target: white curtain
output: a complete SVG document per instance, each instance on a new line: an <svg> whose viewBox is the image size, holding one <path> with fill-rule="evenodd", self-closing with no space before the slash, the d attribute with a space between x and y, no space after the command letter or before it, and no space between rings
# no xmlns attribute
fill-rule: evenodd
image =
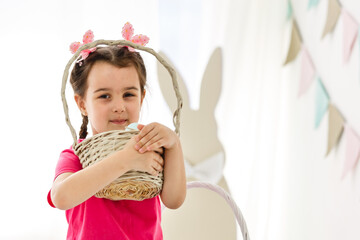
<svg viewBox="0 0 360 240"><path fill-rule="evenodd" d="M226 11L222 11L226 21L223 40L224 52L224 84L223 95L217 113L220 129L219 133L226 149L228 162L224 171L235 198L247 218L251 239L283 239L284 229L286 225L284 218L284 195L286 171L287 148L288 138L286 126L288 118L288 95L291 84L290 79L284 76L282 68L287 45L286 33L287 29L286 16L286 1L279 0L275 1L258 0L240 2L231 0Z"/></svg>

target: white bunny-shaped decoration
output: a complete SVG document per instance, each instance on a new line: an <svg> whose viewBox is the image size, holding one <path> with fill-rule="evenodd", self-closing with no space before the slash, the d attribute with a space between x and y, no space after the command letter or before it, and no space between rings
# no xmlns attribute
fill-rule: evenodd
<svg viewBox="0 0 360 240"><path fill-rule="evenodd" d="M216 48L211 56L203 76L201 88L200 103L198 111L191 109L187 90L182 78L178 75L179 88L183 98L183 106L181 114L180 135L186 165L187 181L197 180L210 182L218 185L228 192L229 190L223 175L223 168L225 161L225 153L217 133L217 125L215 117L215 108L220 97L222 80L222 61L221 48ZM179 240L197 240L201 239L214 240L224 239L231 240L236 239L236 223L233 212L224 200L214 192L210 192L204 189L192 189L187 192L187 196L184 204L181 208L174 211L167 209L162 213L162 223L164 239ZM164 67L158 64L158 70L159 84L164 97L171 111L174 112L176 105L176 100L173 95L173 90L169 76ZM168 63L172 63L161 53Z"/></svg>

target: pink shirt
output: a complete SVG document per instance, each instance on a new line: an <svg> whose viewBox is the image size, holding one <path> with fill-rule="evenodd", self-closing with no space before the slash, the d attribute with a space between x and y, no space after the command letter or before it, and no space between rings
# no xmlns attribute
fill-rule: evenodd
<svg viewBox="0 0 360 240"><path fill-rule="evenodd" d="M121 240L125 239L134 240L159 240L163 239L161 225L161 208L159 196L141 201L125 200L115 201L99 198L93 196L88 200L73 208L66 211L66 216L69 226L67 236L68 240L82 239L91 240L103 239L110 240L117 239ZM74 153L71 147L61 153L56 169L55 178L63 173L80 171L82 167L78 157ZM48 198L49 204L54 208L49 191Z"/></svg>

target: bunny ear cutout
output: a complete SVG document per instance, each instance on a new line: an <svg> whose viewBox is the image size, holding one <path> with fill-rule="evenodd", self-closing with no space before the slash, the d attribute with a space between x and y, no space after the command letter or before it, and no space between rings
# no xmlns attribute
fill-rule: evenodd
<svg viewBox="0 0 360 240"><path fill-rule="evenodd" d="M217 104L221 93L222 83L222 52L221 48L216 48L211 56L204 73L201 86L200 103L200 111L210 112L214 112L215 108Z"/></svg>
<svg viewBox="0 0 360 240"><path fill-rule="evenodd" d="M174 91L170 76L168 72L161 63L157 62L159 85L164 98L170 109L172 113L176 110L177 106L177 102ZM164 59L167 62L173 67L177 74L177 78L179 86L179 90L182 96L183 100L183 111L188 109L189 107L188 95L187 90L182 78L178 73L177 69L174 66L174 65L167 57L164 53L160 51L159 53Z"/></svg>

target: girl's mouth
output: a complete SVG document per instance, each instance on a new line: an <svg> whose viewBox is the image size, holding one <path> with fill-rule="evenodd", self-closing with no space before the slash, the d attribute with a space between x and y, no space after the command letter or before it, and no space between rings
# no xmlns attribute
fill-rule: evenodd
<svg viewBox="0 0 360 240"><path fill-rule="evenodd" d="M114 120L110 120L110 122L116 125L125 125L127 122L127 120L123 119L118 119Z"/></svg>

